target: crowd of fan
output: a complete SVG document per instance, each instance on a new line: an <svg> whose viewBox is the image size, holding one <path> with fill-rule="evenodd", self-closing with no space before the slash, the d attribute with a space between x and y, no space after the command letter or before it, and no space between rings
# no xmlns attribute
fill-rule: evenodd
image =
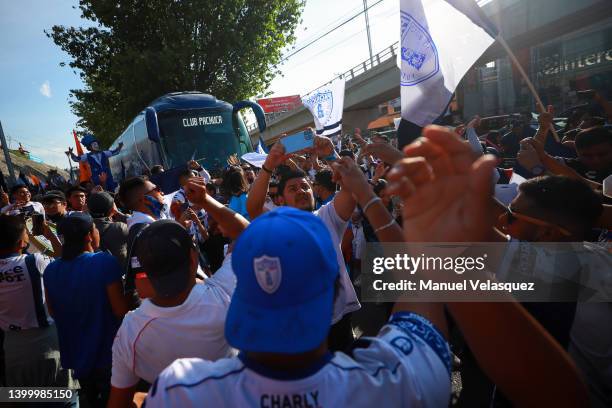
<svg viewBox="0 0 612 408"><path fill-rule="evenodd" d="M196 162L188 162L178 177L179 191L167 196L146 176L124 179L116 193L94 186L72 186L66 190L48 190L34 200L26 185L16 184L4 195L0 221L0 326L4 334L2 385L78 388L82 406L128 407L146 397L146 406L318 407L323 406L448 406L451 399L451 371L461 372L462 390L455 404L473 406L513 404L517 406L587 406L612 406L612 304L538 303L521 305L510 298L501 303L408 303L361 305L358 299L361 266L366 242L607 242L612 213L600 185L612 172L612 135L608 127L588 117L562 132L563 143L553 140L551 111L541 113L537 132L529 135L519 123L501 140L496 132L483 132L479 118L453 130L432 126L401 151L383 135L365 141L358 129L340 152L329 138L316 136L313 148L298 154L286 154L281 143L273 144L261 169L235 162L214 178ZM506 208L492 199L496 185L509 182L508 172L490 152L517 156L526 178ZM385 310L377 336L355 338L355 318L369 307ZM78 405L77 396L69 404Z"/></svg>

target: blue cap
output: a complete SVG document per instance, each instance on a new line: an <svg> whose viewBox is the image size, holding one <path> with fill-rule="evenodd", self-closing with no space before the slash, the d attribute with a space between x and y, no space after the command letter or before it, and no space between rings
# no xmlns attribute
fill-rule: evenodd
<svg viewBox="0 0 612 408"><path fill-rule="evenodd" d="M89 134L85 134L81 140L81 142L85 147L89 148L93 142L97 142L98 141L93 135L88 133Z"/></svg>
<svg viewBox="0 0 612 408"><path fill-rule="evenodd" d="M232 256L232 266L237 278L237 285L230 304L225 325L225 336L230 345L244 351L296 354L312 350L319 346L327 336L331 324L336 280L339 272L336 252L329 231L320 219L306 211L286 207L282 207L256 218L237 240Z"/></svg>

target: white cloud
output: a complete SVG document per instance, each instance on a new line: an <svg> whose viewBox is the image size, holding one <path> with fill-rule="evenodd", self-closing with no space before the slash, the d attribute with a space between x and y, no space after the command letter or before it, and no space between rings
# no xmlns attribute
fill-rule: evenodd
<svg viewBox="0 0 612 408"><path fill-rule="evenodd" d="M40 86L39 90L42 95L48 98L51 98L52 94L51 92L51 88L49 80L47 80Z"/></svg>

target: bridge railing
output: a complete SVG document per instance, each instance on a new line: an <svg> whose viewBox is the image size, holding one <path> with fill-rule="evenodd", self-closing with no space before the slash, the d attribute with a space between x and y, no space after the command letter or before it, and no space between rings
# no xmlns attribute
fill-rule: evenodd
<svg viewBox="0 0 612 408"><path fill-rule="evenodd" d="M329 84L339 77L345 77L347 82L352 80L375 67L388 60L396 57L399 45L399 42L395 42L378 53L356 65L343 73L334 77L329 81L306 93L303 95L307 95L315 91L320 88ZM266 114L266 124L269 124L286 115L302 107L299 104L297 107L291 110ZM251 123L253 124L248 124L247 129L250 133L257 129L257 123Z"/></svg>

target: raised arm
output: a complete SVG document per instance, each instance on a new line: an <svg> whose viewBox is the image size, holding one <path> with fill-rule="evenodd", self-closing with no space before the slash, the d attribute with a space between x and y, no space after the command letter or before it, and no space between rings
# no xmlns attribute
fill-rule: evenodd
<svg viewBox="0 0 612 408"><path fill-rule="evenodd" d="M534 138L528 138L521 141L522 148L525 149L533 150L544 167L550 172L557 175L561 175L582 181L595 189L601 189L601 184L594 182L583 177L577 172L557 159L545 152L543 144ZM518 161L522 161L522 155L526 155L528 153L521 153L519 150Z"/></svg>
<svg viewBox="0 0 612 408"><path fill-rule="evenodd" d="M124 144L122 143L124 142L120 142L115 150L110 150L111 155L113 156L118 154L121 150Z"/></svg>
<svg viewBox="0 0 612 408"><path fill-rule="evenodd" d="M73 148L71 147L69 147L67 151L65 153L74 161L78 163L79 161L80 163L80 157L75 155L73 152Z"/></svg>
<svg viewBox="0 0 612 408"><path fill-rule="evenodd" d="M380 242L403 242L402 230L382 203L382 200L376 196L362 171L350 158L345 157L332 164L332 167L336 181L340 184L344 193L352 196L359 204L364 212L364 214L374 229L374 230Z"/></svg>
<svg viewBox="0 0 612 408"><path fill-rule="evenodd" d="M521 305L508 296L507 302L483 303L449 303L447 306L482 368L515 406L586 406L588 399L586 389L576 368L566 353ZM482 156L476 160L468 144L446 129L430 126L425 129L424 138L404 149L408 157L423 157L431 170L431 179L420 178L396 165L389 175L391 189L404 197L404 238L410 242L488 242L494 222L491 177L494 160L487 156ZM439 311L434 309L429 311L435 317ZM492 326L490 322L503 322L504 324Z"/></svg>
<svg viewBox="0 0 612 408"><path fill-rule="evenodd" d="M550 130L552 126L553 114L553 109L552 104L548 106L546 111L538 104L538 109L540 110L540 114L538 120L539 125L536 133L533 138L543 145L545 147L547 137Z"/></svg>
<svg viewBox="0 0 612 408"><path fill-rule="evenodd" d="M188 200L200 206L217 221L224 235L232 239L236 239L249 224L246 219L217 201L206 193L206 184L203 178L196 177L190 179L185 186L185 189Z"/></svg>
<svg viewBox="0 0 612 408"><path fill-rule="evenodd" d="M351 193L341 188L339 192L336 193L333 200L334 209L340 218L346 221L350 218L355 207L356 202ZM334 147L333 143L329 138L322 136L315 136L312 152L330 163L341 160Z"/></svg>
<svg viewBox="0 0 612 408"><path fill-rule="evenodd" d="M264 206L269 184L273 171L288 158L282 144L277 141L272 147L260 171L254 181L249 192L247 200L247 211L252 220L258 216L265 212Z"/></svg>

